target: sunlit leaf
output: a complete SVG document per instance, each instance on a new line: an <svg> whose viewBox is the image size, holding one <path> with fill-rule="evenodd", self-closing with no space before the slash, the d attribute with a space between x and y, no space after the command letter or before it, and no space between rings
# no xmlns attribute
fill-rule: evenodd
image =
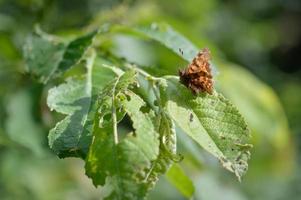
<svg viewBox="0 0 301 200"><path fill-rule="evenodd" d="M167 80L168 85L165 91L167 101L166 106L169 113L178 126L206 150L218 158L223 166L234 173L239 179L246 171L248 166L247 162L250 156L249 148L252 146L248 143L249 139L249 133L246 124L236 108L227 100L221 95L215 92L213 95L205 94L201 94L197 96L193 95L187 88L180 84L178 79L174 77L168 77Z"/></svg>
<svg viewBox="0 0 301 200"><path fill-rule="evenodd" d="M198 48L187 39L176 31L173 28L166 24L162 23L154 23L150 25L152 26L143 26L132 29L137 32L143 34L152 39L159 42L171 50L175 53L182 57L189 62L195 57L199 50Z"/></svg>
<svg viewBox="0 0 301 200"><path fill-rule="evenodd" d="M92 55L87 62L87 74L82 77L76 77L70 78L67 82L60 85L49 90L47 102L49 108L68 116L58 123L49 133L49 146L61 157L75 156L85 157L91 141L92 133L92 126L96 109L97 94L100 92L101 88L115 77L115 74L111 68L106 68L99 62L94 63L94 58Z"/></svg>
<svg viewBox="0 0 301 200"><path fill-rule="evenodd" d="M238 66L229 63L219 62L220 70L221 74L218 78L219 83L218 86L228 98L229 98L235 103L242 113L245 113L245 117L252 129L254 129L256 135L261 134L254 137L264 137L270 141L276 148L281 148L289 143L289 132L287 122L285 119L285 115L278 98L271 89L246 70Z"/></svg>
<svg viewBox="0 0 301 200"><path fill-rule="evenodd" d="M218 88L222 91L225 96L233 101L243 115L244 115L252 133L252 142L254 145L254 149L258 149L254 153L251 165L254 169L259 167L263 170L252 170L251 173L268 175L270 173L285 174L293 168L294 164L294 151L287 120L281 104L280 100L272 89L246 70L233 64L220 61L218 63L221 74L218 77Z"/></svg>
<svg viewBox="0 0 301 200"><path fill-rule="evenodd" d="M112 193L105 199L142 199L146 194L147 185L145 185L147 176L146 172L151 168L151 163L158 156L159 146L159 140L153 123L148 113L144 113L140 110L145 104L142 99L126 89L132 82L131 76L134 74L126 73L106 87L109 89L104 89L103 94L100 95L99 114L96 119L94 125L94 137L86 162L86 174L91 177L95 185L105 185L112 188ZM118 113L120 109L124 109L131 119L133 123L134 133L128 133L123 139L119 138L117 142L114 134L118 133L117 126L117 122L114 118L114 110ZM111 114L110 118L105 120L105 115L110 112ZM118 103L115 102L113 98L117 98ZM110 102L108 98L112 99Z"/></svg>

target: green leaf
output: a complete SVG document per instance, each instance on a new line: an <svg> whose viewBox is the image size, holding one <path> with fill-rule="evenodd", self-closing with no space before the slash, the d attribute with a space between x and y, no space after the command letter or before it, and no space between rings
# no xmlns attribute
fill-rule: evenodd
<svg viewBox="0 0 301 200"><path fill-rule="evenodd" d="M199 50L196 46L192 44L189 40L173 29L172 27L165 23L152 23L151 25L145 26L130 27L122 25L113 25L107 30L110 32L118 32L116 33L122 32L126 34L129 34L141 36L148 38L149 38L160 43L174 52L189 62L196 56Z"/></svg>
<svg viewBox="0 0 301 200"><path fill-rule="evenodd" d="M152 163L151 167L147 173L146 183L145 184L148 191L154 187L158 180L160 175L165 174L173 162L179 161L181 157L176 154L176 134L174 122L173 122L161 103L160 95L154 93L158 93L156 85L160 86L160 82L154 86L155 81L151 79L155 78L150 76L145 77L140 74L139 73L137 77L139 85L138 91L137 88L135 91L139 93L140 97L146 102L148 107L155 111L151 116L154 124L155 124L156 130L159 134L159 139L160 143L159 148L159 154L156 159ZM155 102L159 103L155 107Z"/></svg>
<svg viewBox="0 0 301 200"><path fill-rule="evenodd" d="M221 73L217 78L220 84L218 86L226 97L233 101L240 111L245 117L252 134L252 142L256 151L253 152L253 157L251 161L251 174L247 175L254 175L258 176L272 174L276 172L272 169L277 169L277 174L286 174L290 168L294 165L293 156L286 156L290 154L293 155L294 150L291 146L291 135L287 120L279 99L272 89L249 72L241 67L231 63L222 62L218 62L219 69ZM252 170L260 168L262 170ZM286 151L286 155L282 153ZM263 154L259 152L266 152Z"/></svg>
<svg viewBox="0 0 301 200"><path fill-rule="evenodd" d="M159 42L171 50L175 53L182 57L189 62L195 57L199 50L195 45L194 45L187 39L176 31L170 26L168 24L162 23L152 23L151 26L144 26L133 28L133 31L135 31L154 40Z"/></svg>
<svg viewBox="0 0 301 200"><path fill-rule="evenodd" d="M197 54L201 48L196 47L195 45L182 35L172 28L172 27L165 23L153 23L147 26L130 27L119 25L111 26L109 32L123 32L127 34L132 34L146 37L158 42L178 55L188 62L190 63ZM211 67L213 71L217 71L215 66L212 62Z"/></svg>
<svg viewBox="0 0 301 200"><path fill-rule="evenodd" d="M177 155L176 154L176 136L175 127L173 122L165 113L161 113L161 114L155 116L154 123L157 128L157 132L159 133L159 138L160 142L159 149L159 154L157 158L152 163L152 165L150 169L147 173L147 186L148 190L152 188L156 183L158 180L160 175L165 174L173 162L179 160Z"/></svg>
<svg viewBox="0 0 301 200"><path fill-rule="evenodd" d="M245 113L246 120L254 133L255 143L258 143L259 141L266 140L264 147L266 147L267 143L270 143L282 152L290 142L290 134L286 118L280 101L274 91L269 87L243 68L230 63L218 62L220 69L222 75L217 77L220 82L219 87L228 98L231 99L243 114ZM241 97L244 97L242 102Z"/></svg>
<svg viewBox="0 0 301 200"><path fill-rule="evenodd" d="M168 181L178 189L185 197L190 198L193 196L195 189L193 183L190 179L185 173L183 169L178 164L174 164L169 170L166 175Z"/></svg>
<svg viewBox="0 0 301 200"><path fill-rule="evenodd" d="M63 84L58 87L54 88L49 91L48 101L48 105L50 108L67 115L69 115L61 121L58 122L54 128L50 130L48 138L49 138L49 145L60 157L73 156L83 156L82 148L79 144L82 139L84 130L84 126L86 123L90 107L91 99L91 93L90 88L85 88L86 84L88 84L87 79L83 78L84 79L69 79L67 83Z"/></svg>
<svg viewBox="0 0 301 200"><path fill-rule="evenodd" d="M60 85L49 90L47 101L47 103L50 109L67 115L62 121L58 122L54 128L50 130L49 136L49 146L61 157L68 157L72 156L81 157L85 157L88 151L92 136L92 127L97 105L97 95L106 83L113 79L116 75L113 67L104 67L101 60L98 59L94 62L95 57L93 55L87 59L87 74L82 77L74 77L67 80L67 82Z"/></svg>
<svg viewBox="0 0 301 200"><path fill-rule="evenodd" d="M130 78L133 74L129 71L109 85L100 96L100 112L95 121L93 134L94 136L86 162L86 174L91 177L95 185L104 185L109 186L112 190L110 195L105 199L142 199L146 194L146 173L151 167L151 163L158 156L159 146L159 139L153 123L149 114L141 112L141 109L145 104L143 100L132 92L127 89L128 85L133 83ZM114 111L119 112L123 108L133 122L134 133L129 133L121 140L116 141L115 134L117 123L114 119ZM104 116L109 113L112 115L107 120ZM103 97L109 97L113 101L108 101L108 99Z"/></svg>
<svg viewBox="0 0 301 200"><path fill-rule="evenodd" d="M93 31L83 36L77 38L73 40L66 46L63 57L59 64L57 71L58 71L62 72L67 70L78 62L82 57L86 51L90 46L91 45L95 35L97 34L97 31Z"/></svg>
<svg viewBox="0 0 301 200"><path fill-rule="evenodd" d="M39 81L45 83L52 78L58 75L67 70L79 62L87 50L91 45L94 37L97 33L97 31L94 31L83 36L77 38L68 43L66 43L58 39L41 32L42 31L38 31L30 36L29 36L24 46L24 58L27 64L28 71L37 76Z"/></svg>
<svg viewBox="0 0 301 200"><path fill-rule="evenodd" d="M205 94L201 94L197 96L193 95L186 87L179 83L178 77L166 77L168 86L162 94L166 94L166 108L171 116L178 126L205 149L220 160L221 164L227 169L235 173L239 180L246 171L248 166L247 162L250 156L249 150L252 146L248 144L249 138L249 134L246 123L235 107L221 95L215 92L213 95Z"/></svg>
<svg viewBox="0 0 301 200"><path fill-rule="evenodd" d="M38 77L38 80L41 82L46 83L54 73L56 70L64 53L65 45L63 42L48 38L43 37L37 34L33 34L28 37L24 46L24 58L26 62L28 71Z"/></svg>
<svg viewBox="0 0 301 200"><path fill-rule="evenodd" d="M197 97L193 96L189 90L179 83L179 79L173 78L168 81L168 87L166 91L166 107L173 119L177 124L181 128L204 148L218 158L225 168L235 173L239 180L246 171L248 166L247 162L250 156L249 150L251 145L247 143L249 140L249 134L244 120L235 107L221 95L216 92L214 95L200 95ZM194 58L198 50L193 44L174 30L169 25L162 24L154 24L147 26L129 29L132 31L145 36L159 42L189 62Z"/></svg>

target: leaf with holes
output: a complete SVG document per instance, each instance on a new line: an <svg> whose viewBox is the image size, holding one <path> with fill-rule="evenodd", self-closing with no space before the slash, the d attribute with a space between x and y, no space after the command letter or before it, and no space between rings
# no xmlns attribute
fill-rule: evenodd
<svg viewBox="0 0 301 200"><path fill-rule="evenodd" d="M198 142L201 146L219 159L225 168L235 173L239 180L246 171L248 166L247 162L250 156L249 150L252 145L248 144L249 138L249 133L244 120L235 107L221 95L216 92L212 95L200 95L196 97L188 90L180 84L178 79L174 77L169 79L167 89L162 92L162 96L165 96L166 108L173 119L185 132ZM124 27L120 28L121 31L128 30L145 36L159 42L189 62L194 58L198 50L191 42L171 28L169 25L160 23L158 24L155 23L150 26L145 26L133 28L128 28ZM179 51L180 48L184 51Z"/></svg>
<svg viewBox="0 0 301 200"><path fill-rule="evenodd" d="M165 113L161 113L161 114L155 116L154 123L157 128L157 132L159 133L159 138L160 142L159 149L159 154L157 158L152 162L152 166L148 172L147 173L146 185L149 191L156 183L158 180L160 175L165 174L172 164L172 163L177 162L181 159L179 157L176 153L176 137L175 126L172 120Z"/></svg>
<svg viewBox="0 0 301 200"><path fill-rule="evenodd" d="M151 167L151 163L158 156L159 146L159 139L153 123L149 114L139 110L146 104L141 98L126 88L127 84L123 82L125 78L121 78L116 80L115 87L111 85L107 88L113 87L113 90L104 90L105 94L100 96L108 96L114 100L108 101L104 98L100 99L99 110L100 112L94 123L93 139L88 156L86 160L86 172L88 176L92 178L94 185L105 185L110 187L112 191L106 199L123 199L128 200L144 198L147 192L145 183L147 178L147 172ZM124 138L116 140L114 136L117 127L117 120L114 120L114 110L121 113L123 108L131 119L135 130L133 133L128 133ZM111 112L111 116L106 121L102 118L106 112ZM109 94L105 91L115 91Z"/></svg>
<svg viewBox="0 0 301 200"><path fill-rule="evenodd" d="M162 95L166 94L166 108L173 119L180 128L198 143L206 150L218 158L223 166L234 173L240 179L242 175L246 172L248 166L247 162L250 157L250 153L249 150L252 146L248 143L249 139L249 133L245 121L234 106L220 94L214 92L213 95L206 94L194 95L182 85L176 77L167 77L167 88Z"/></svg>
<svg viewBox="0 0 301 200"><path fill-rule="evenodd" d="M72 156L79 157L85 157L87 153L91 141L92 133L92 127L97 104L96 105L97 95L106 83L110 81L116 76L116 72L121 73L121 70L117 71L112 67L104 67L98 59L94 62L94 56L87 59L87 74L82 77L77 77L69 78L66 83L60 85L49 90L47 101L47 103L50 109L61 113L67 115L62 121L58 122L54 128L50 130L49 136L49 146L57 153L59 157L68 157Z"/></svg>

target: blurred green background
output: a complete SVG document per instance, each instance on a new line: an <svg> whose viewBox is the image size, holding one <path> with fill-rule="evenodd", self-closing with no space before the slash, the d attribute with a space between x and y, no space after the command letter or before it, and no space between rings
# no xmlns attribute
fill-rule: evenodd
<svg viewBox="0 0 301 200"><path fill-rule="evenodd" d="M47 91L54 83L46 85L39 84L25 71L25 64L22 58L22 47L26 38L32 31L35 24L39 24L46 32L68 37L83 31L99 27L106 22L136 25L157 22L166 22L201 48L209 47L212 53L213 62L217 69L215 73L216 87L238 107L248 123L253 136L252 141L254 146L248 172L240 184L233 175L220 167L218 162L206 153L179 131L178 136L178 151L186 157L181 164L195 184L195 199L209 200L216 199L242 200L249 199L268 200L301 199L301 174L300 169L301 159L300 155L301 149L301 1L297 0L231 0L195 0L181 1L163 0L128 1L108 0L0 0L0 199L35 199L39 200L82 199L101 199L102 193L101 188L96 189L85 175L84 162L78 159L59 160L50 150L47 143L48 132L62 116L49 111L45 102ZM103 40L100 46L108 49L113 53L144 66L145 70L155 75L177 74L178 69L185 67L186 63L161 45L121 34L117 34ZM162 177L148 199L176 200L185 198L171 186L166 178Z"/></svg>

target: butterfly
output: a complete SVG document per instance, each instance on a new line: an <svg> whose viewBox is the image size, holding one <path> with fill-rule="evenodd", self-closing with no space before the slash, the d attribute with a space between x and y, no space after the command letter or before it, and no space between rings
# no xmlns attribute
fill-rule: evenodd
<svg viewBox="0 0 301 200"><path fill-rule="evenodd" d="M197 94L201 92L206 92L210 94L214 93L213 92L213 82L209 60L211 59L211 55L209 49L207 48L203 48L205 49L201 50L188 66L184 69L179 71L180 82L190 89L195 94Z"/></svg>

